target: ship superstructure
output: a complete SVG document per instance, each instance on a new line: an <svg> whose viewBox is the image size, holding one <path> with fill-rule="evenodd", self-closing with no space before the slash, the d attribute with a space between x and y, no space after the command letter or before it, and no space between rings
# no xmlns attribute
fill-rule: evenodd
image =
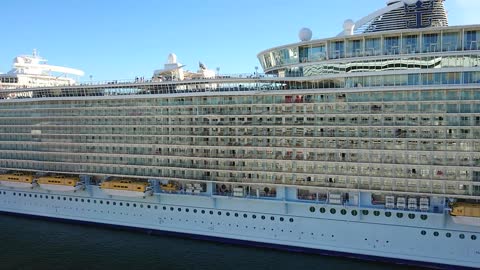
<svg viewBox="0 0 480 270"><path fill-rule="evenodd" d="M201 66L198 73L185 73L173 53L164 69L156 71L152 80L102 84L19 88L2 90L0 104L0 167L9 175L28 173L80 176L81 188L70 191L45 190L34 185L24 188L0 185L0 211L138 228L187 235L192 237L307 251L442 267L478 267L480 263L480 217L480 112L479 25L448 27L442 0L423 1L390 1L385 9L357 22L346 21L343 34L330 39L312 40L308 29L301 30L301 42L263 51L257 56L267 75L220 76ZM411 23L397 25L388 19L393 12L397 21L401 13L409 18L414 15L430 19L414 27Z"/></svg>

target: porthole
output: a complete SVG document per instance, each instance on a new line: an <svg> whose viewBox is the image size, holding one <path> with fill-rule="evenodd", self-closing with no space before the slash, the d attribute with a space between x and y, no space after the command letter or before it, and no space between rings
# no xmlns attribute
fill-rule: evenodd
<svg viewBox="0 0 480 270"><path fill-rule="evenodd" d="M396 213L397 218L403 218L403 213L398 212L397 215Z"/></svg>
<svg viewBox="0 0 480 270"><path fill-rule="evenodd" d="M423 220L427 220L428 216L426 215L422 215L419 217Z"/></svg>
<svg viewBox="0 0 480 270"><path fill-rule="evenodd" d="M164 210L168 209L164 206L161 208Z"/></svg>
<svg viewBox="0 0 480 270"><path fill-rule="evenodd" d="M32 197L32 194L29 194L29 197Z"/></svg>
<svg viewBox="0 0 480 270"><path fill-rule="evenodd" d="M426 235L426 231L424 230L422 230L421 233L422 235Z"/></svg>
<svg viewBox="0 0 480 270"><path fill-rule="evenodd" d="M263 214L261 217L262 220L265 220L265 216Z"/></svg>
<svg viewBox="0 0 480 270"><path fill-rule="evenodd" d="M373 212L374 216L379 216L380 215L380 211L375 211Z"/></svg>
<svg viewBox="0 0 480 270"><path fill-rule="evenodd" d="M66 201L66 197L63 197L63 200Z"/></svg>
<svg viewBox="0 0 480 270"><path fill-rule="evenodd" d="M138 206L134 203L133 206L134 207Z"/></svg>
<svg viewBox="0 0 480 270"><path fill-rule="evenodd" d="M106 201L106 204L109 205L110 203L110 201Z"/></svg>
<svg viewBox="0 0 480 270"><path fill-rule="evenodd" d="M123 206L123 203L121 202L118 204L121 206ZM165 207L164 211L166 209Z"/></svg>
<svg viewBox="0 0 480 270"><path fill-rule="evenodd" d="M385 216L387 217L391 217L392 213L390 212L385 212Z"/></svg>
<svg viewBox="0 0 480 270"><path fill-rule="evenodd" d="M256 219L256 215L252 215L252 218L255 219Z"/></svg>
<svg viewBox="0 0 480 270"><path fill-rule="evenodd" d="M154 209L158 209L158 205L157 207L155 204Z"/></svg>
<svg viewBox="0 0 480 270"><path fill-rule="evenodd" d="M172 207L169 208L171 209L169 210L174 211L174 208Z"/></svg>
<svg viewBox="0 0 480 270"><path fill-rule="evenodd" d="M411 213L407 216L411 219L414 219L415 218L415 214Z"/></svg>
<svg viewBox="0 0 480 270"><path fill-rule="evenodd" d="M140 204L140 208L143 208L144 207L143 204ZM107 203L108 205L108 202Z"/></svg>
<svg viewBox="0 0 480 270"><path fill-rule="evenodd" d="M131 205L128 203L126 203L126 206L129 207ZM171 209L173 212L173 207Z"/></svg>
<svg viewBox="0 0 480 270"><path fill-rule="evenodd" d="M226 216L230 216L230 213L228 212L227 211Z"/></svg>
<svg viewBox="0 0 480 270"><path fill-rule="evenodd" d="M180 212L183 210L180 208L178 208L177 211Z"/></svg>
<svg viewBox="0 0 480 270"><path fill-rule="evenodd" d="M362 210L362 215L368 215L369 213L369 211L367 210Z"/></svg>
<svg viewBox="0 0 480 270"><path fill-rule="evenodd" d="M289 222L294 222L294 220L295 219L291 218L290 217Z"/></svg>
<svg viewBox="0 0 480 270"><path fill-rule="evenodd" d="M284 218L282 217L280 217L280 221L283 222L284 220Z"/></svg>
<svg viewBox="0 0 480 270"><path fill-rule="evenodd" d="M93 200L93 203L96 204L98 202L95 200ZM128 204L127 205L128 207Z"/></svg>
<svg viewBox="0 0 480 270"><path fill-rule="evenodd" d="M87 203L90 203L91 202L90 199L87 199ZM52 197L52 199L53 199L53 198Z"/></svg>
<svg viewBox="0 0 480 270"><path fill-rule="evenodd" d="M464 234L460 234L459 237L460 239L464 239L465 237L465 235Z"/></svg>
<svg viewBox="0 0 480 270"><path fill-rule="evenodd" d="M220 216L222 214L221 211L218 211L218 215Z"/></svg>
<svg viewBox="0 0 480 270"><path fill-rule="evenodd" d="M101 200L98 202L101 204L103 204L103 201Z"/></svg>
<svg viewBox="0 0 480 270"><path fill-rule="evenodd" d="M276 220L275 219L275 217L271 216L270 219L272 221Z"/></svg>
<svg viewBox="0 0 480 270"><path fill-rule="evenodd" d="M315 206L314 208L313 206L309 208L310 212L313 212L311 213L315 212Z"/></svg>
<svg viewBox="0 0 480 270"><path fill-rule="evenodd" d="M37 198L37 194L35 194L34 197Z"/></svg>
<svg viewBox="0 0 480 270"><path fill-rule="evenodd" d="M358 211L356 210L352 210L351 213L353 216L357 216L358 215Z"/></svg>
<svg viewBox="0 0 480 270"><path fill-rule="evenodd" d="M321 207L320 210L321 213L325 213L326 211L327 210L323 207Z"/></svg>
<svg viewBox="0 0 480 270"><path fill-rule="evenodd" d="M446 235L447 238L451 238L451 233L447 232Z"/></svg>
<svg viewBox="0 0 480 270"><path fill-rule="evenodd" d="M477 238L477 236L476 235L472 235L471 238L471 240L476 240Z"/></svg>
<svg viewBox="0 0 480 270"><path fill-rule="evenodd" d="M237 217L240 215L237 213L235 213L234 216Z"/></svg>
<svg viewBox="0 0 480 270"><path fill-rule="evenodd" d="M347 213L348 212L344 209L342 209L341 212L342 215L346 215Z"/></svg>
<svg viewBox="0 0 480 270"><path fill-rule="evenodd" d="M116 206L116 202L112 202L113 205ZM83 200L82 199L82 201L83 201Z"/></svg>
<svg viewBox="0 0 480 270"><path fill-rule="evenodd" d="M331 214L336 214L336 209L335 208L331 208L330 211Z"/></svg>
<svg viewBox="0 0 480 270"><path fill-rule="evenodd" d="M147 208L150 209L152 207L149 205L147 205Z"/></svg>
<svg viewBox="0 0 480 270"><path fill-rule="evenodd" d="M69 198L69 201L72 201L72 198Z"/></svg>
<svg viewBox="0 0 480 270"><path fill-rule="evenodd" d="M439 235L439 232L436 231L432 234L436 237L440 236Z"/></svg>
<svg viewBox="0 0 480 270"><path fill-rule="evenodd" d="M185 212L189 213L187 212L191 211L187 208L185 210Z"/></svg>
<svg viewBox="0 0 480 270"><path fill-rule="evenodd" d="M209 212L210 215L213 215L213 211L211 209Z"/></svg>
<svg viewBox="0 0 480 270"><path fill-rule="evenodd" d="M205 210L201 210L201 213L204 214L205 214Z"/></svg>
<svg viewBox="0 0 480 270"><path fill-rule="evenodd" d="M243 217L246 218L249 216L247 214L243 214Z"/></svg>

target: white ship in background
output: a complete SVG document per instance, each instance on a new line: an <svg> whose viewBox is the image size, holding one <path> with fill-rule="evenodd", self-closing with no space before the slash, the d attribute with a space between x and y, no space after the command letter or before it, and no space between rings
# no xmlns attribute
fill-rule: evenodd
<svg viewBox="0 0 480 270"><path fill-rule="evenodd" d="M66 67L48 65L47 60L39 56L36 50L34 50L31 56L27 55L17 56L13 61L12 70L5 74L0 74L0 89L12 89L22 87L39 87L62 86L75 85L75 79L71 77L81 77L85 75L83 71Z"/></svg>
<svg viewBox="0 0 480 270"><path fill-rule="evenodd" d="M83 76L82 71L47 65L38 55L17 57L12 71L0 77L0 212L116 226L218 241L441 268L480 268L480 25L449 26L443 0L388 1L386 7L355 22L347 20L341 33L334 38L311 40L312 32L305 28L300 31L300 42L266 50L257 55L266 75L220 76L201 63L198 72L188 72L172 53L164 68L155 71L151 81L140 78L127 82L78 84L67 76Z"/></svg>

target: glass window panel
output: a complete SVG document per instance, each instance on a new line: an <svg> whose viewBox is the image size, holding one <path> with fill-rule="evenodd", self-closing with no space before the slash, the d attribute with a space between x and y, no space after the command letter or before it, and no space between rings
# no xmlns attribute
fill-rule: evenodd
<svg viewBox="0 0 480 270"><path fill-rule="evenodd" d="M329 57L332 59L344 58L345 49L344 51L344 41L333 41L331 42L330 43L330 50Z"/></svg>
<svg viewBox="0 0 480 270"><path fill-rule="evenodd" d="M380 38L369 38L365 40L365 55L369 56L376 55L380 55L381 51L381 42Z"/></svg>
<svg viewBox="0 0 480 270"><path fill-rule="evenodd" d="M464 50L478 50L480 46L478 45L480 45L479 40L480 42L480 31L465 31L464 38Z"/></svg>
<svg viewBox="0 0 480 270"><path fill-rule="evenodd" d="M361 40L351 40L347 41L347 57L357 57L362 56L363 50L363 41Z"/></svg>
<svg viewBox="0 0 480 270"><path fill-rule="evenodd" d="M419 46L418 48L419 42L419 36L417 35L407 35L403 37L403 45L402 43L403 49L403 53L407 53L407 54L411 53L415 53L419 52Z"/></svg>
<svg viewBox="0 0 480 270"><path fill-rule="evenodd" d="M461 46L460 35L458 32L451 32L449 33L443 33L442 48L443 51L454 51L461 50Z"/></svg>
<svg viewBox="0 0 480 270"><path fill-rule="evenodd" d="M384 52L386 55L399 54L400 52L400 41L399 37L385 37L384 40Z"/></svg>
<svg viewBox="0 0 480 270"><path fill-rule="evenodd" d="M439 35L436 33L432 34L424 34L423 37L423 47L422 52L427 52L425 53L431 52L435 52L439 51Z"/></svg>

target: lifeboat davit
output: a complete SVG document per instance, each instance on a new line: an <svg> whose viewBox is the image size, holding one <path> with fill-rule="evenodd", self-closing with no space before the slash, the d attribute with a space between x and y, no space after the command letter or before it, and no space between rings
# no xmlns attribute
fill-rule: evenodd
<svg viewBox="0 0 480 270"><path fill-rule="evenodd" d="M79 177L75 176L54 175L52 176L43 176L38 178L37 181L38 184L42 189L54 191L61 191L65 192L70 191L76 191L84 187L83 183L80 181Z"/></svg>
<svg viewBox="0 0 480 270"><path fill-rule="evenodd" d="M101 185L102 190L106 193L113 196L134 197L144 197L152 194L151 188L148 182L128 179L115 179L102 182Z"/></svg>
<svg viewBox="0 0 480 270"><path fill-rule="evenodd" d="M468 225L473 226L480 226L480 204L468 203L459 202L453 204L452 207L450 214L451 215L454 222L458 224Z"/></svg>
<svg viewBox="0 0 480 270"><path fill-rule="evenodd" d="M16 172L12 173L2 174L0 176L0 184L4 186L18 188L32 188L34 184L34 178L33 174L26 173L20 172Z"/></svg>

